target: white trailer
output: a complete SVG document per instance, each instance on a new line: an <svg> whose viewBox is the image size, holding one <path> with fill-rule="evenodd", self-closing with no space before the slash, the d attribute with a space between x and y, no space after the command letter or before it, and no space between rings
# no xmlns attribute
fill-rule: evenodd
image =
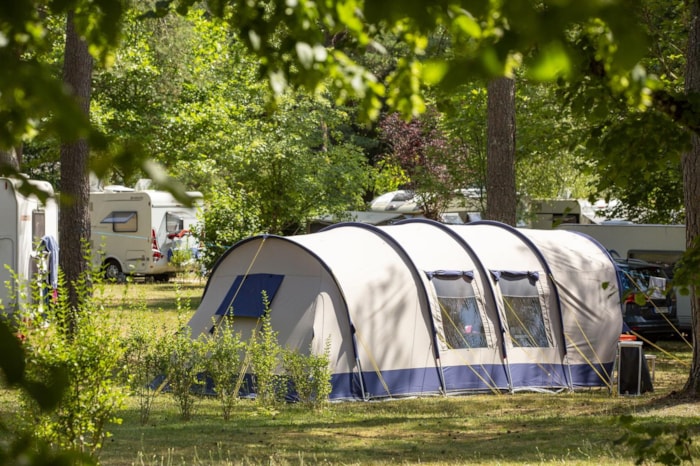
<svg viewBox="0 0 700 466"><path fill-rule="evenodd" d="M21 303L31 302L32 297L31 281L40 280L56 289L57 283L58 259L58 210L51 184L45 181L24 179L0 178L0 208L2 212L2 222L0 222L0 258L2 262L0 273L0 304L4 312L14 312ZM19 192L24 183L28 183L32 188L43 191L48 197L44 203L35 195L25 195ZM48 287L42 287L45 292Z"/></svg>
<svg viewBox="0 0 700 466"><path fill-rule="evenodd" d="M95 265L104 267L106 278L121 281L128 275L139 277L150 277L158 281L166 281L180 270L172 259L176 251L186 249L196 253L196 246L190 232L198 220L198 211L202 205L202 194L198 192L187 193L194 199L194 207L187 207L167 191L139 190L118 186L112 186L100 191L90 193L91 238L90 245Z"/></svg>
<svg viewBox="0 0 700 466"><path fill-rule="evenodd" d="M561 224L594 224L598 223L602 220L599 214L601 210L584 199L535 199L530 202L529 209L525 223L531 228L536 229L551 229Z"/></svg>
<svg viewBox="0 0 700 466"><path fill-rule="evenodd" d="M561 224L556 228L580 232L585 234L595 239L614 255L618 255L622 258L643 260L663 266L672 278L674 266L686 250L685 225L679 225L635 224L622 222L611 222L592 225L567 223ZM691 313L689 296L677 293L677 315L680 328L686 331L691 328Z"/></svg>

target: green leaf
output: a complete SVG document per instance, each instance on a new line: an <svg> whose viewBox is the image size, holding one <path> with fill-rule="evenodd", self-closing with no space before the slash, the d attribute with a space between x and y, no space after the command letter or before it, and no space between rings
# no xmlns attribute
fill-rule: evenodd
<svg viewBox="0 0 700 466"><path fill-rule="evenodd" d="M425 84L429 85L433 85L439 83L444 78L448 71L448 66L446 62L439 60L434 60L423 63L421 72L422 78Z"/></svg>
<svg viewBox="0 0 700 466"><path fill-rule="evenodd" d="M465 33L466 35L479 40L482 36L482 30L477 21L470 15L466 14L462 14L454 20L453 25L459 30Z"/></svg>
<svg viewBox="0 0 700 466"><path fill-rule="evenodd" d="M539 81L553 81L560 77L568 77L571 73L571 64L570 59L565 49L560 42L554 41L542 48L534 63L529 70L528 76Z"/></svg>

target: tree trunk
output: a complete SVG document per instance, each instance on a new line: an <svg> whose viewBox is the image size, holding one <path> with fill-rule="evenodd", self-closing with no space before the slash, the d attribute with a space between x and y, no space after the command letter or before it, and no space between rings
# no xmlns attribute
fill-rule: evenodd
<svg viewBox="0 0 700 466"><path fill-rule="evenodd" d="M513 79L503 77L491 81L488 86L487 119L487 147L486 218L515 226L517 201L515 175L515 83Z"/></svg>
<svg viewBox="0 0 700 466"><path fill-rule="evenodd" d="M695 240L700 233L700 135L694 132L691 136L692 145L690 151L682 155L682 164L684 188L684 202L686 213L686 245L689 249L695 244ZM691 93L700 93L700 0L692 0L691 9L688 46L686 59L685 88L686 96L690 97ZM695 398L700 397L700 333L700 303L696 285L692 285L691 290L691 308L693 335L693 356L689 379L684 389L685 393Z"/></svg>
<svg viewBox="0 0 700 466"><path fill-rule="evenodd" d="M12 148L8 150L0 150L0 167L2 168L7 167L16 172L20 172L21 160L21 148Z"/></svg>
<svg viewBox="0 0 700 466"><path fill-rule="evenodd" d="M90 236L90 228L88 207L89 197L89 186L88 165L89 149L87 140L80 139L76 141L66 141L62 143L60 156L61 164L61 214L59 220L59 235L61 248L59 262L65 278L69 301L73 313L77 312L80 306L79 294L75 288L88 268L88 264L85 258L84 247ZM79 37L73 21L73 12L67 15L63 78L65 83L73 93L82 111L89 116L93 60L89 53L87 43ZM68 327L70 331L74 330L75 318L69 317Z"/></svg>

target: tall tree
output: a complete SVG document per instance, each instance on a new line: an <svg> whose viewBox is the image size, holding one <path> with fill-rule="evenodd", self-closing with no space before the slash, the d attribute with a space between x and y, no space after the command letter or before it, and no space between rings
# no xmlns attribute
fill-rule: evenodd
<svg viewBox="0 0 700 466"><path fill-rule="evenodd" d="M0 167L9 167L11 171L19 171L21 164L21 151L17 148L11 148L8 150L0 150Z"/></svg>
<svg viewBox="0 0 700 466"><path fill-rule="evenodd" d="M88 265L85 259L84 246L90 238L90 227L88 207L89 193L89 181L88 170L89 148L86 136L75 140L63 142L61 148L61 214L59 220L59 241L63 246L59 256L60 266L65 275L71 307L75 310L79 304L79 294L76 288ZM91 80L93 65L93 59L89 52L87 42L80 37L75 27L75 14L71 10L66 17L66 40L64 58L63 79L85 115L89 115L91 91ZM75 323L71 318L68 326L71 330Z"/></svg>
<svg viewBox="0 0 700 466"><path fill-rule="evenodd" d="M686 240L689 251L698 246L698 239L700 235L700 116L696 114L695 119L695 129L691 131L691 148L683 154L681 160L683 173L684 191L684 201L686 213ZM685 92L689 102L696 106L696 112L700 111L697 107L700 103L700 0L693 0L691 4L690 25L687 49L685 81ZM700 296L697 286L691 286L691 298L692 320L694 342L693 357L689 379L685 387L685 391L695 397L700 396Z"/></svg>
<svg viewBox="0 0 700 466"><path fill-rule="evenodd" d="M510 225L515 226L517 201L515 174L515 81L507 76L491 80L488 85L487 124L487 173L486 190L487 202L486 217L491 220L499 221Z"/></svg>

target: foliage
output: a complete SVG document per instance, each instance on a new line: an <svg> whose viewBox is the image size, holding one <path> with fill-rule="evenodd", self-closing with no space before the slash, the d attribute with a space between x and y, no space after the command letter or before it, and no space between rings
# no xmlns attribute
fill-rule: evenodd
<svg viewBox="0 0 700 466"><path fill-rule="evenodd" d="M234 206L217 206L207 217L215 223L204 229L220 232L219 225L231 219L233 208L241 208L244 201L252 207L238 214L249 227L223 235L241 238L252 232L286 233L301 230L310 218L328 213L336 213L362 206L362 194L367 189L369 168L360 147L354 142L348 109L334 105L326 95L311 96L292 92L280 95L276 112L268 108L266 97L272 94L259 79L260 59L247 51L238 36L221 21L198 8L181 17L170 15L159 18L139 18L135 11L127 18L126 41L117 51L115 66L98 74L93 114L104 130L125 143L136 135L150 154L167 168L171 174L192 188L202 191L210 205L233 200ZM128 174L113 171L113 178L121 183ZM218 254L211 252L206 261L209 267ZM213 245L212 237L204 241Z"/></svg>
<svg viewBox="0 0 700 466"><path fill-rule="evenodd" d="M464 186L461 168L465 166L466 153L457 149L456 145L451 145L439 127L439 114L433 107L419 118L409 121L403 121L397 113L386 115L380 123L380 136L388 148L385 157L389 164L395 164L401 167L410 181L404 187L415 192L426 217L437 220L454 195L454 190Z"/></svg>
<svg viewBox="0 0 700 466"><path fill-rule="evenodd" d="M274 234L290 234L304 228L307 222L315 216L355 209L363 205L362 195L369 185L368 170L364 155L357 146L345 140L344 129L349 117L343 108L334 108L329 101L319 97L315 99L299 94L289 94L279 103L279 111L259 116L253 128L242 135L237 145L226 154L229 158L227 165L231 167L232 178L255 200L260 212L259 223L263 231Z"/></svg>
<svg viewBox="0 0 700 466"><path fill-rule="evenodd" d="M255 197L247 193L239 186L222 186L211 191L208 206L203 213L203 222L197 225L194 233L201 241L204 246L202 253L202 262L206 270L210 271L216 262L226 250L242 239L263 232L262 227L259 223L260 215L260 210Z"/></svg>
<svg viewBox="0 0 700 466"><path fill-rule="evenodd" d="M188 233L180 246L170 250L172 254L169 258L169 262L175 267L180 275L191 276L195 276L201 272L202 264L198 254L189 246L195 243L196 239Z"/></svg>
<svg viewBox="0 0 700 466"><path fill-rule="evenodd" d="M27 415L26 421L37 437L63 449L74 449L96 457L103 446L104 439L110 435L106 425L122 421L116 415L125 400L125 393L119 383L123 348L115 325L103 318L104 310L97 299L90 298L85 281L79 283L78 290L84 307L76 312L67 301L64 284L61 276L58 298L48 308L44 307L44 314L28 309L18 311L20 333L25 337L24 342L27 354L27 378L46 383L53 379L57 367L65 367L68 372L68 384L54 411L45 412L29 397L22 398ZM64 325L68 322L72 325L70 329Z"/></svg>
<svg viewBox="0 0 700 466"><path fill-rule="evenodd" d="M88 39L94 55L102 61L108 61L110 47L116 44L119 35L120 21L124 4L114 0L51 2L37 0L20 2L11 8L1 8L0 13L0 35L3 39L0 49L0 60L8 72L3 72L0 81L0 114L4 123L0 132L0 148L19 147L24 139L42 131L71 140L89 132L88 122L75 103L62 88L61 81L55 74L53 69L41 60L42 54L48 52L52 44L50 40L56 37L48 33L50 20L56 16L60 17L70 10L79 10L80 14L76 15L76 26L82 35Z"/></svg>
<svg viewBox="0 0 700 466"><path fill-rule="evenodd" d="M700 238L696 237L690 247L687 248L680 260L677 261L674 268L673 281L674 286L678 286L682 293L686 294L690 294L690 288L696 283L700 282Z"/></svg>
<svg viewBox="0 0 700 466"><path fill-rule="evenodd" d="M330 357L330 339L328 339L325 346L324 353L320 355L315 355L311 351L306 355L301 354L296 350L287 348L282 351L283 364L287 374L293 384L298 400L303 403L318 408L327 402L332 389L331 380Z"/></svg>
<svg viewBox="0 0 700 466"><path fill-rule="evenodd" d="M185 326L168 338L164 347L167 360L165 371L165 381L177 403L181 419L187 421L191 420L197 401L197 395L204 392L204 382L199 375L204 371L205 349L203 341L199 339L192 339L190 326Z"/></svg>
<svg viewBox="0 0 700 466"><path fill-rule="evenodd" d="M212 380L216 396L220 403L223 419L229 420L239 396L239 392L246 369L242 365L241 356L245 349L245 343L241 340L240 335L234 331L232 320L220 323L216 327L216 331L209 336L206 343L207 357L204 365L206 373Z"/></svg>
<svg viewBox="0 0 700 466"><path fill-rule="evenodd" d="M281 361L282 349L279 345L277 338L278 332L272 329L269 304L266 294L263 290L262 297L265 308L265 313L260 319L260 328L254 329L249 341L247 350L249 355L250 365L253 375L253 386L256 396L256 401L262 408L267 409L274 408L286 394L287 390L286 383L283 387L284 382L277 374Z"/></svg>
<svg viewBox="0 0 700 466"><path fill-rule="evenodd" d="M617 421L626 431L623 436L616 440L615 443L629 446L633 451L636 457L635 464L645 464L652 461L654 464L677 465L693 462L693 455L691 450L692 436L686 428L676 428L666 425L658 425L651 423L643 422L631 415L619 416Z"/></svg>
<svg viewBox="0 0 700 466"><path fill-rule="evenodd" d="M44 414L54 410L68 387L68 372L65 366L56 366L48 367L45 381L27 379L27 356L19 335L8 318L0 318L0 351L3 355L0 361L0 380L3 385L22 390L22 397L32 401ZM96 464L95 459L85 454L72 450L53 449L47 442L39 439L30 432L22 433L14 431L2 421L0 423L0 464L7 465L23 463L29 466L53 464L58 465L89 465Z"/></svg>
<svg viewBox="0 0 700 466"><path fill-rule="evenodd" d="M123 357L123 362L127 376L126 381L132 396L137 397L141 424L144 425L148 422L155 399L159 393L158 387L154 387L153 383L166 372L168 358L169 354L165 351L169 348L167 342L172 338L171 333L159 328L151 321L133 320L130 326L129 332L125 339L125 353ZM145 307L145 300L140 302Z"/></svg>
<svg viewBox="0 0 700 466"><path fill-rule="evenodd" d="M670 99L667 94L676 96L683 91L684 57L688 35L687 7L680 3L643 0L632 17L638 22L640 31L652 38L646 55L627 77L612 69L607 57L599 51L615 49L607 30L600 22L589 22L586 27L578 28L572 36L572 42L582 52L578 66L583 72L579 77L561 87L564 104L574 117L586 120L584 131L575 143L585 146L587 162L584 170L597 178L596 189L608 197L618 199L624 208L609 212L610 217L622 217L639 222L654 223L683 222L683 187L680 165L680 154L689 148L689 135L666 107ZM677 101L671 105L681 107L683 102ZM619 79L626 79L627 85L622 85Z"/></svg>

